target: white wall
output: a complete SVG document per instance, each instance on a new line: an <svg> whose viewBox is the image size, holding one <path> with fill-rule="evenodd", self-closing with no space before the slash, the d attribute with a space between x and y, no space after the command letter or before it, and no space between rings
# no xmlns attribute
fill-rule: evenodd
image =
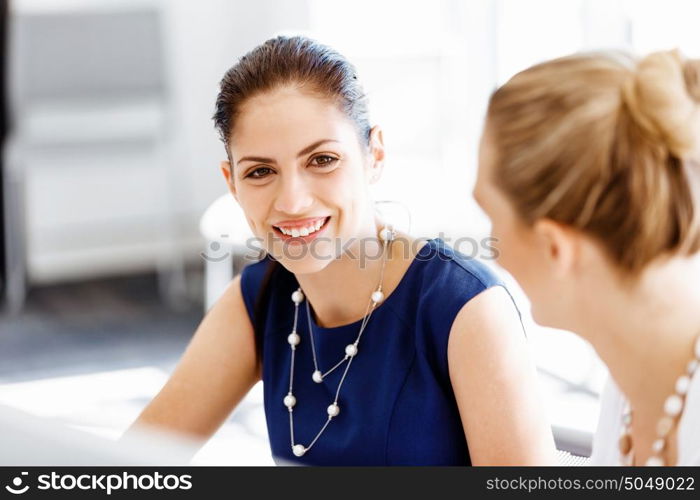
<svg viewBox="0 0 700 500"><path fill-rule="evenodd" d="M162 14L163 41L167 71L164 107L162 96L147 96L143 103L130 97L127 107L96 95L94 99L57 94L52 102L13 100L19 140L12 141L16 167L26 179L25 234L27 242L27 269L30 283L47 283L169 266L177 245L186 259L197 259L205 243L199 234L198 221L209 204L227 190L217 165L226 156L211 121L220 78L245 52L282 30L306 30L310 14L306 0L245 2L220 0L18 0L11 5L15 16L44 13L117 12L155 6ZM157 137L164 138L169 145L163 157L157 153ZM49 61L65 76L57 54ZM14 96L22 95L22 84L16 86ZM85 44L91 43L88 34L99 36L86 30ZM32 50L30 36L24 50ZM21 66L23 57L15 57L16 64ZM46 152L47 141L54 150Z"/></svg>
<svg viewBox="0 0 700 500"><path fill-rule="evenodd" d="M308 28L309 17L306 0L277 1L271 0L248 2L224 0L195 1L189 0L174 0L168 3L171 24L173 87L177 116L174 124L182 141L180 153L189 191L184 193L183 200L192 215L201 214L212 200L227 190L217 165L225 158L224 149L215 132L211 118L218 89L218 83L225 72L243 54L279 31L289 29L304 30Z"/></svg>

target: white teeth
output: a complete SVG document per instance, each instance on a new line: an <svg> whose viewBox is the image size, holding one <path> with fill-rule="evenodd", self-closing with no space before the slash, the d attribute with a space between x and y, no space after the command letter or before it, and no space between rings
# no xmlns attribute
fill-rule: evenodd
<svg viewBox="0 0 700 500"><path fill-rule="evenodd" d="M289 236L296 237L302 236L303 237L313 233L319 230L323 225L326 219L322 219L311 225L306 227L287 229L280 227L277 228L284 234Z"/></svg>

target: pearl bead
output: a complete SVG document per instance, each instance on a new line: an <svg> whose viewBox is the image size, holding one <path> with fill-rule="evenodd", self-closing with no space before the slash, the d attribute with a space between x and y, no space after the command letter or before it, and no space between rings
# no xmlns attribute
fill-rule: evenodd
<svg viewBox="0 0 700 500"><path fill-rule="evenodd" d="M345 351L346 355L352 357L356 355L358 351L357 346L354 344L350 344L346 346Z"/></svg>
<svg viewBox="0 0 700 500"><path fill-rule="evenodd" d="M304 446L300 444L297 444L293 446L293 452L295 456L300 457L304 455L307 450Z"/></svg>
<svg viewBox="0 0 700 500"><path fill-rule="evenodd" d="M298 305L299 304L304 300L304 294L299 290L297 290L293 292L291 297L293 302Z"/></svg>
<svg viewBox="0 0 700 500"><path fill-rule="evenodd" d="M371 296L371 300L376 304L381 303L384 299L384 293L378 290L374 292L373 292Z"/></svg>
<svg viewBox="0 0 700 500"><path fill-rule="evenodd" d="M676 382L675 388L677 393L680 395L685 395L688 391L690 384L690 378L686 375L681 375Z"/></svg>
<svg viewBox="0 0 700 500"><path fill-rule="evenodd" d="M387 242L393 241L395 236L394 232L388 227L383 227L379 234L380 239Z"/></svg>
<svg viewBox="0 0 700 500"><path fill-rule="evenodd" d="M296 402L296 398L290 393L286 396L285 396L283 401L285 406L290 409L295 406Z"/></svg>
<svg viewBox="0 0 700 500"><path fill-rule="evenodd" d="M312 376L312 380L317 383L321 383L323 379L322 374L320 371L317 370L313 372Z"/></svg>
<svg viewBox="0 0 700 500"><path fill-rule="evenodd" d="M288 336L287 340L290 345L295 346L299 344L301 339L299 335L294 331Z"/></svg>
<svg viewBox="0 0 700 500"><path fill-rule="evenodd" d="M673 418L667 416L663 416L659 421L657 425L657 435L661 437L665 437L669 433L673 426L674 422Z"/></svg>
<svg viewBox="0 0 700 500"><path fill-rule="evenodd" d="M664 404L664 409L666 414L670 416L674 417L679 415L683 409L683 400L678 394L673 394L667 398Z"/></svg>
<svg viewBox="0 0 700 500"><path fill-rule="evenodd" d="M340 410L339 406L335 403L332 404L327 407L327 412L330 417L334 417L338 415L340 411Z"/></svg>
<svg viewBox="0 0 700 500"><path fill-rule="evenodd" d="M652 450L657 454L662 452L665 447L665 439L657 439L653 442L652 446Z"/></svg>
<svg viewBox="0 0 700 500"><path fill-rule="evenodd" d="M687 373L692 376L697 369L700 363L697 359L693 359L688 363L687 368Z"/></svg>
<svg viewBox="0 0 700 500"><path fill-rule="evenodd" d="M631 425L632 421L632 415L630 411L626 411L623 415L622 420L624 426L628 427Z"/></svg>
<svg viewBox="0 0 700 500"><path fill-rule="evenodd" d="M654 456L650 456L647 460L645 464L647 466L664 466L664 462L660 457Z"/></svg>

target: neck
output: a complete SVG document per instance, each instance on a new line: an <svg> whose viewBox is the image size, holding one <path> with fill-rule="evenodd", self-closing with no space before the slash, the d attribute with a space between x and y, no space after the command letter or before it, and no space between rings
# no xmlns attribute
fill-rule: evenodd
<svg viewBox="0 0 700 500"><path fill-rule="evenodd" d="M700 275L700 259L676 259L648 268L633 287L610 286L611 292L598 298L599 308L595 313L588 314L589 321L578 331L591 342L601 358L607 365L611 375L629 401L637 419L652 424L662 415L664 401L674 390L675 382L679 376L685 373L687 364L692 359L694 342L700 333L700 291L697 286Z"/></svg>
<svg viewBox="0 0 700 500"><path fill-rule="evenodd" d="M347 247L347 252L327 265L323 270L310 274L299 274L295 277L313 308L319 326L332 327L354 322L364 316L371 295L378 287L384 257L382 241L378 237L378 228L383 226L375 223L364 232L354 245ZM387 255L387 269L390 260Z"/></svg>

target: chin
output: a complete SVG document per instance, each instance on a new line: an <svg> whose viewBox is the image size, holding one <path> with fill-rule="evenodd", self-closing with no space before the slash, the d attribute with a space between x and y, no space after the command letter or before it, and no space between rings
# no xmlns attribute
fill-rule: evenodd
<svg viewBox="0 0 700 500"><path fill-rule="evenodd" d="M319 259L308 255L302 258L296 259L285 256L281 256L277 261L290 272L294 274L312 274L321 271L327 267L331 261L328 259Z"/></svg>
<svg viewBox="0 0 700 500"><path fill-rule="evenodd" d="M279 240L273 242L270 254L282 265L289 271L295 274L310 274L321 271L325 268L338 257L333 242L325 239L306 244L285 244Z"/></svg>

